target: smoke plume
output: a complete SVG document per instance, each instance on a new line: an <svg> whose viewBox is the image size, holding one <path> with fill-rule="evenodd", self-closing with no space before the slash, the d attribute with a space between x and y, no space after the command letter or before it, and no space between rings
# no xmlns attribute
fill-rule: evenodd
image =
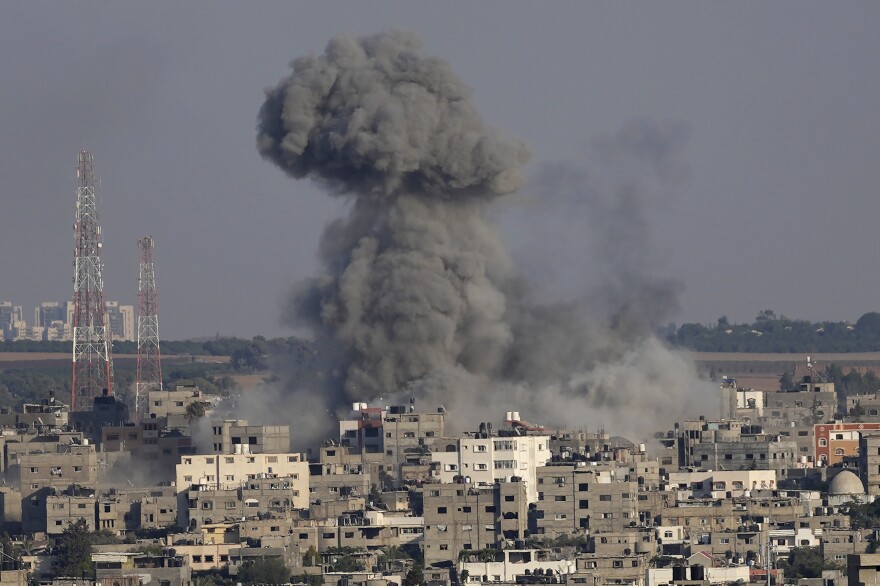
<svg viewBox="0 0 880 586"><path fill-rule="evenodd" d="M596 298L538 303L508 255L499 232L486 216L504 195L520 189L529 148L482 123L469 90L444 61L425 55L416 35L399 31L367 37L338 37L320 54L294 60L291 73L269 91L259 115L257 144L260 153L291 176L316 180L335 196L352 200L350 214L327 225L319 248L325 274L295 288L288 310L289 323L311 327L321 364L307 380L297 379L293 393L332 410L349 401L406 393L444 404L462 418L493 416L490 410L512 408L567 424L596 422L596 416L642 405L648 413L690 393L695 377L691 366L652 337L652 325L675 305L675 287L666 281L645 278L640 254L630 241L639 238L639 186L624 181L621 188L599 184L574 169L544 170L534 190L543 205L553 205L558 193L572 200L564 204L586 217L609 266L605 287ZM671 173L664 136L634 130L600 148L613 164L621 158L615 149L652 161L659 173Z"/></svg>

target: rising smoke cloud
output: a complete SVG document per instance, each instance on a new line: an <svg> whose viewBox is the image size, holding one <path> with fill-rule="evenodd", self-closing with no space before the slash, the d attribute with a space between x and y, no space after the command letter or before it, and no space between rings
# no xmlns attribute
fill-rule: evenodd
<svg viewBox="0 0 880 586"><path fill-rule="evenodd" d="M534 301L529 284L518 274L487 211L522 185L522 168L531 155L525 144L483 124L469 91L444 61L425 55L417 36L396 31L368 37L341 36L331 41L323 54L295 59L292 72L269 91L258 118L258 152L293 177L315 179L335 196L352 200L350 215L327 225L319 248L325 274L295 288L288 310L288 321L313 330L322 366L311 380L298 379L292 392L332 410L351 400L368 400L403 392L444 404L470 424L478 406L481 418L491 409L514 408L571 425L581 425L624 408L643 407L651 416L691 391L696 375L687 360L671 354L651 333L651 324L674 304L675 293L666 282L640 279L637 264L610 247L611 258L620 266L606 291L610 312L596 312L585 299L540 304ZM617 148L635 147L657 162L667 153L662 137L637 133L609 143ZM586 204L578 208L597 211L597 194L619 194L588 182ZM607 211L618 210L618 228L630 226L624 207L609 203ZM579 193L577 186L567 183L557 191ZM637 198L624 190L624 199L636 209ZM545 179L536 193L547 192L553 182Z"/></svg>

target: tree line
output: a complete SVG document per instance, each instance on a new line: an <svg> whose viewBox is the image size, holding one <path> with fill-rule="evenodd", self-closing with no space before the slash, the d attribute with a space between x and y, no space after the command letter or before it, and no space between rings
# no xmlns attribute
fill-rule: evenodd
<svg viewBox="0 0 880 586"><path fill-rule="evenodd" d="M724 316L720 317L714 325L687 323L677 326L672 324L659 333L673 346L696 351L711 352L796 353L821 352L880 352L880 312L870 312L863 315L854 323L825 321L820 322L792 319L768 309L760 312L751 324L733 324Z"/></svg>

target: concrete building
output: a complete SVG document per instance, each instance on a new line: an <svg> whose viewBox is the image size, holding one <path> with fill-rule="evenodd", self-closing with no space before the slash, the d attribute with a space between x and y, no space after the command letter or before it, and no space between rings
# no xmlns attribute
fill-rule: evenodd
<svg viewBox="0 0 880 586"><path fill-rule="evenodd" d="M5 340L11 340L14 336L14 327L16 323L24 322L22 310L21 306L14 306L10 301L0 301L0 336Z"/></svg>
<svg viewBox="0 0 880 586"><path fill-rule="evenodd" d="M556 577L559 582L565 583L565 578L576 571L577 564L574 559L568 559L551 550L539 549L510 549L499 552L494 561L477 561L466 558L458 565L461 573L467 572L469 583L499 582L504 583L525 583L533 577L545 575Z"/></svg>
<svg viewBox="0 0 880 586"><path fill-rule="evenodd" d="M526 488L524 482L500 482L491 486L478 488L462 484L445 484L425 485L423 493L424 523L424 553L426 566L443 561L457 558L458 552L465 550L479 550L489 548L500 548L503 543L524 539L527 533L528 502L526 496Z"/></svg>
<svg viewBox="0 0 880 586"><path fill-rule="evenodd" d="M134 307L131 305L120 305L118 301L105 301L105 305L106 317L114 340L129 341L136 341L136 335L134 315Z"/></svg>
<svg viewBox="0 0 880 586"><path fill-rule="evenodd" d="M116 552L95 552L91 557L97 582L102 586L106 585L110 586L128 584L156 584L160 586L192 586L192 571L185 556L168 554L152 555L142 553Z"/></svg>
<svg viewBox="0 0 880 586"><path fill-rule="evenodd" d="M863 488L869 495L880 495L880 432L861 434L859 440L859 472L860 478L863 484Z"/></svg>
<svg viewBox="0 0 880 586"><path fill-rule="evenodd" d="M827 563L834 563L842 565L846 564L847 555L868 553L872 543L876 540L876 529L835 529L831 528L823 531L820 541L820 552Z"/></svg>
<svg viewBox="0 0 880 586"><path fill-rule="evenodd" d="M348 454L361 456L360 464L381 461L385 479L384 484L398 485L401 481L401 465L406 464L417 464L425 461L436 439L444 436L445 422L445 411L442 407L433 412L417 412L413 403L408 406L368 407L366 403L354 403L353 408L353 417L339 422L339 448Z"/></svg>
<svg viewBox="0 0 880 586"><path fill-rule="evenodd" d="M454 482L458 478L465 478L467 483L473 483L477 485L493 485L497 480L508 481L520 479L526 484L528 502L534 502L538 499L537 478L537 471L548 463L552 456L549 445L550 438L546 435L532 436L497 436L479 432L464 435L456 440L454 444L445 441L437 445L443 450L431 453L431 461L438 465L437 474L440 481L446 483Z"/></svg>
<svg viewBox="0 0 880 586"><path fill-rule="evenodd" d="M53 323L58 322L65 324L67 323L67 306L68 302L58 303L60 302L43 302L34 309L34 325L46 328L50 327Z"/></svg>
<svg viewBox="0 0 880 586"><path fill-rule="evenodd" d="M841 464L845 458L859 456L859 441L861 435L873 432L880 432L880 422L848 423L835 422L831 423L821 423L814 426L814 438L815 460L818 465L831 466Z"/></svg>
<svg viewBox="0 0 880 586"><path fill-rule="evenodd" d="M267 453L284 454L290 452L290 444L289 425L249 425L248 420L214 420L212 424L212 451L216 454L263 454Z"/></svg>
<svg viewBox="0 0 880 586"><path fill-rule="evenodd" d="M353 466L315 463L310 465L309 490L309 502L343 499L358 496L366 496L371 491L371 476L365 472L363 464Z"/></svg>
<svg viewBox="0 0 880 586"><path fill-rule="evenodd" d="M159 482L175 480L174 468L183 455L193 455L196 450L191 437L172 430L161 429L161 419L148 419L140 423L120 425L108 425L101 427L100 450L105 453L130 453L133 460L139 462L138 477L145 481Z"/></svg>
<svg viewBox="0 0 880 586"><path fill-rule="evenodd" d="M286 486L282 489L288 493L292 508L308 508L309 466L298 453L279 453L277 454L245 454L199 455L184 456L180 464L176 465L176 485L178 492L178 525L182 527L191 526L190 511L197 502L196 493L210 490L225 491L242 490L252 482L259 483L264 480ZM196 522L205 516L193 516ZM224 511L227 506L224 501Z"/></svg>
<svg viewBox="0 0 880 586"><path fill-rule="evenodd" d="M46 496L46 518L45 523L47 535L54 536L60 535L71 525L83 520L90 531L96 531L96 503L95 490L91 488L82 489L75 486L71 486L62 491L51 490Z"/></svg>
<svg viewBox="0 0 880 586"><path fill-rule="evenodd" d="M258 478L243 481L237 488L210 488L190 492L188 502L189 530L217 523L227 522L259 514L288 515L295 509L308 509L306 497L302 493L302 483L291 477L272 477Z"/></svg>
<svg viewBox="0 0 880 586"><path fill-rule="evenodd" d="M776 481L777 475L775 470L700 470L698 471L689 471L669 472L668 477L669 486L680 491L689 491L695 498L707 498L742 497L749 491L761 489L775 490L777 486Z"/></svg>
<svg viewBox="0 0 880 586"><path fill-rule="evenodd" d="M880 586L880 554L853 554L847 556L847 580L848 586Z"/></svg>
<svg viewBox="0 0 880 586"><path fill-rule="evenodd" d="M167 428L184 429L188 428L190 422L187 416L187 408L193 403L205 401L202 393L197 385L178 385L172 390L150 390L148 394L149 414L150 419L164 419Z"/></svg>
<svg viewBox="0 0 880 586"><path fill-rule="evenodd" d="M621 532L628 527L641 524L638 506L639 487L636 481L619 477L612 471L599 472L586 465L571 464L547 466L538 469L537 484L537 502L535 508L530 512L529 527L530 534L549 538L574 533Z"/></svg>
<svg viewBox="0 0 880 586"><path fill-rule="evenodd" d="M97 456L93 445L72 445L56 446L57 451L40 453L30 453L22 455L20 462L20 492L22 496L22 529L26 532L46 531L47 509L47 498L55 490L62 490L72 485L88 488L96 488L98 479L97 464Z"/></svg>

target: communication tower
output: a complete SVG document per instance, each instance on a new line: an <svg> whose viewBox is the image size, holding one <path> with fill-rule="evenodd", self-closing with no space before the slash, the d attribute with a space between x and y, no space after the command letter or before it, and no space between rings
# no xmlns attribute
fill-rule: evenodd
<svg viewBox="0 0 880 586"><path fill-rule="evenodd" d="M158 329L157 300L157 293L154 268L153 252L155 244L153 236L145 236L137 241L141 252L139 276L139 300L137 324L137 369L135 407L136 417L143 418L148 411L148 394L150 390L162 390L162 382L160 348Z"/></svg>
<svg viewBox="0 0 880 586"><path fill-rule="evenodd" d="M71 407L75 412L92 410L94 397L100 395L103 389L112 394L112 378L111 335L104 302L101 254L101 229L99 225L92 154L83 150L78 156L77 179L77 192L75 232L74 289Z"/></svg>

